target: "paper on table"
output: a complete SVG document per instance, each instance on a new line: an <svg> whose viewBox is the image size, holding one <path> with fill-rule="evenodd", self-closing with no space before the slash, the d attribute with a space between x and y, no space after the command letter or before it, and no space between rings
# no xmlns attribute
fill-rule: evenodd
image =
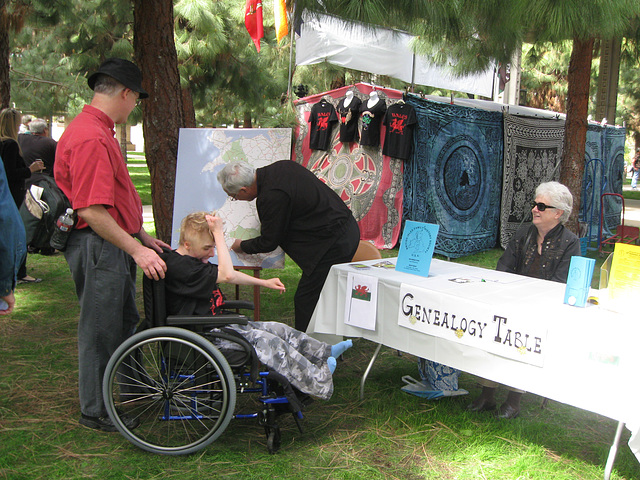
<svg viewBox="0 0 640 480"><path fill-rule="evenodd" d="M347 279L347 294L345 305L345 324L374 331L376 327L377 301L378 278L367 275L356 274L349 272Z"/></svg>
<svg viewBox="0 0 640 480"><path fill-rule="evenodd" d="M640 247L628 244L616 243L614 249L614 253L608 283L608 293L609 307L618 311L625 310L635 311L637 307L637 296L640 289Z"/></svg>
<svg viewBox="0 0 640 480"><path fill-rule="evenodd" d="M428 277L431 262L439 229L439 225L412 221L406 221L396 264L396 270L402 272Z"/></svg>

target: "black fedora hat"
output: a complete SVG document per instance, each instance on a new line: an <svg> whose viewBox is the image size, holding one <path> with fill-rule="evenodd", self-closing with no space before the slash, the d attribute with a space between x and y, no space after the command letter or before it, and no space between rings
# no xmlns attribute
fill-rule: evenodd
<svg viewBox="0 0 640 480"><path fill-rule="evenodd" d="M104 74L112 77L126 87L139 93L141 99L146 98L150 95L141 86L142 75L140 70L133 62L118 58L111 58L104 61L96 72L89 76L88 81L89 86L93 91L98 74Z"/></svg>

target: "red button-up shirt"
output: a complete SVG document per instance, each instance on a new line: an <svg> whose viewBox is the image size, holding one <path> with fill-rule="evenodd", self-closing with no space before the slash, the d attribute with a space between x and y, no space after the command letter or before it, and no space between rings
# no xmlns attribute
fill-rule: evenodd
<svg viewBox="0 0 640 480"><path fill-rule="evenodd" d="M58 144L54 169L56 183L70 200L74 210L96 205L104 206L120 227L130 234L137 234L142 226L142 206L140 198L132 182L120 150L120 146L115 136L114 121L101 110L86 104L82 111L65 130ZM80 219L76 228L87 228L87 223Z"/></svg>

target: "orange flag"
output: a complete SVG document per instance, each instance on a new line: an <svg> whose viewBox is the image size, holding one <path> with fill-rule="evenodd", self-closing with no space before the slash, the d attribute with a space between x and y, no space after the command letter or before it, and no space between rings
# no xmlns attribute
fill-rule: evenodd
<svg viewBox="0 0 640 480"><path fill-rule="evenodd" d="M263 31L263 23L262 0L247 0L245 10L245 26L256 47L257 51L260 52L260 39L264 36Z"/></svg>
<svg viewBox="0 0 640 480"><path fill-rule="evenodd" d="M286 7L285 0L274 0L274 13L275 23L276 37L278 42L288 34L288 25Z"/></svg>

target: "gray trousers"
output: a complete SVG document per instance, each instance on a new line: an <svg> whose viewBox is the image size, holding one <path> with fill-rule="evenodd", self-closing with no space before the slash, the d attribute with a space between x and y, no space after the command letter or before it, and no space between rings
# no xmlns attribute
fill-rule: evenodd
<svg viewBox="0 0 640 480"><path fill-rule="evenodd" d="M78 329L79 394L81 413L96 417L106 416L106 412L102 395L102 381L105 369L110 357L118 346L133 333L139 320L139 316L135 302L136 264L128 254L88 229L72 231L68 241L65 256L75 283L80 309Z"/></svg>
<svg viewBox="0 0 640 480"><path fill-rule="evenodd" d="M254 348L260 362L282 375L294 386L302 392L326 400L330 398L333 392L332 374L327 364L327 360L331 353L331 346L315 339L285 324L278 322L264 322L251 322L247 325L232 325L231 328L243 336Z"/></svg>

